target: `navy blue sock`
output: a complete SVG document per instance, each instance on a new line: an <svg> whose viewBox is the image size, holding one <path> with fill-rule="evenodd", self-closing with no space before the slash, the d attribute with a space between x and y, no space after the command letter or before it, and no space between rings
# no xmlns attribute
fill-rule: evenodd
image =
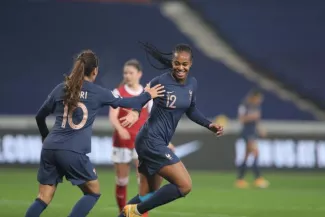
<svg viewBox="0 0 325 217"><path fill-rule="evenodd" d="M34 202L28 209L25 215L25 217L39 217L42 212L46 209L47 205L45 202L38 198L34 201Z"/></svg>
<svg viewBox="0 0 325 217"><path fill-rule="evenodd" d="M167 184L154 193L150 198L138 204L137 207L138 211L142 214L155 208L168 203L177 199L184 196L176 185L172 184Z"/></svg>
<svg viewBox="0 0 325 217"><path fill-rule="evenodd" d="M258 164L258 156L256 156L254 160L252 168L254 175L256 179L260 177L261 176Z"/></svg>
<svg viewBox="0 0 325 217"><path fill-rule="evenodd" d="M137 204L141 202L140 197L139 199L139 195L136 195L136 196L132 198L132 199L127 202L127 204ZM118 217L125 217L122 211Z"/></svg>
<svg viewBox="0 0 325 217"><path fill-rule="evenodd" d="M246 160L244 160L244 161L238 168L238 177L236 178L240 179L243 179L245 175L247 166L246 164Z"/></svg>
<svg viewBox="0 0 325 217"><path fill-rule="evenodd" d="M88 214L95 205L101 195L99 194L85 194L75 205L72 210L69 216L70 217L84 217L88 215Z"/></svg>
<svg viewBox="0 0 325 217"><path fill-rule="evenodd" d="M141 202L140 197L139 199L139 195L137 195L131 199L126 203L129 204L137 204Z"/></svg>

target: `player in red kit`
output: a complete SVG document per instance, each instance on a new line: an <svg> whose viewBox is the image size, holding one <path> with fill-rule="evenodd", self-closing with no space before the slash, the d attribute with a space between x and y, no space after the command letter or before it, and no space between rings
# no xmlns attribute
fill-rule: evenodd
<svg viewBox="0 0 325 217"><path fill-rule="evenodd" d="M113 109L111 106L109 116L110 121L115 129L113 136L113 153L112 160L114 163L116 174L116 199L120 213L126 204L127 198L127 187L129 180L130 164L133 160L137 169L138 163L138 157L134 145L136 136L138 132L147 119L149 115L153 103L151 99L143 108L137 122L130 128L124 128L120 123L119 119L127 115L127 112L122 108ZM144 91L144 87L139 83L142 76L142 68L140 63L137 60L133 59L128 61L124 64L123 75L123 81L120 86L112 92L124 98L138 96ZM171 143L169 148L174 149L173 145ZM147 216L147 212L146 214L143 216Z"/></svg>

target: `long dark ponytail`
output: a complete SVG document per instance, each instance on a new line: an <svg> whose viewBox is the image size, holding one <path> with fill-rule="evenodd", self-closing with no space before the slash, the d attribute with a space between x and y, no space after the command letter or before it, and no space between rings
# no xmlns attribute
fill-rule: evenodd
<svg viewBox="0 0 325 217"><path fill-rule="evenodd" d="M79 54L75 62L72 70L69 76L65 75L64 99L64 104L68 106L69 109L74 109L77 105L80 99L80 93L83 83L84 77L86 76L90 76L91 72L95 69L94 68L98 67L98 59L95 54L95 53L90 50L86 50Z"/></svg>
<svg viewBox="0 0 325 217"><path fill-rule="evenodd" d="M156 69L161 70L172 69L173 67L172 63L173 55L176 53L182 52L186 52L190 54L191 55L191 59L193 59L193 54L192 49L189 45L185 44L177 44L171 53L167 53L161 52L158 48L153 45L149 43L139 42L143 49L145 50L147 58L150 64ZM160 63L160 66L154 65L151 61L148 55L152 57Z"/></svg>

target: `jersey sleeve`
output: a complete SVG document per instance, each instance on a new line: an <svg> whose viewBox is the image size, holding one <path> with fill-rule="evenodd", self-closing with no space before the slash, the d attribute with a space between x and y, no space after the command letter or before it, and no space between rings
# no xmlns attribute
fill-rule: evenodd
<svg viewBox="0 0 325 217"><path fill-rule="evenodd" d="M153 105L153 100L150 100L148 103L148 112L150 113L152 109Z"/></svg>
<svg viewBox="0 0 325 217"><path fill-rule="evenodd" d="M59 84L61 85L56 86L48 96L38 111L35 118L36 120L37 125L39 129L40 135L41 133L42 138L44 138L48 135L49 131L48 129L45 121L47 116L48 116L52 113L53 113L55 106L55 98L58 93L63 86L63 84Z"/></svg>
<svg viewBox="0 0 325 217"><path fill-rule="evenodd" d="M145 92L139 95L139 96L127 98L123 98L117 94L110 90L103 88L102 89L101 96L102 106L109 105L107 106L111 106L114 108L120 107L127 108L132 108L140 112L143 106L151 99L151 95L149 93Z"/></svg>
<svg viewBox="0 0 325 217"><path fill-rule="evenodd" d="M242 105L241 104L238 108L238 116L242 116L246 114L247 111L246 106Z"/></svg>
<svg viewBox="0 0 325 217"><path fill-rule="evenodd" d="M209 126L211 123L199 110L196 106L196 97L197 87L197 83L196 79L193 78L193 87L192 98L190 106L186 112L187 117L194 122L204 127L209 128Z"/></svg>
<svg viewBox="0 0 325 217"><path fill-rule="evenodd" d="M116 88L112 91L114 96L120 96L121 97L119 90ZM117 108L115 108L112 106L115 110Z"/></svg>
<svg viewBox="0 0 325 217"><path fill-rule="evenodd" d="M159 77L158 76L154 78L149 82L149 85L151 88L157 85L158 83L159 85Z"/></svg>

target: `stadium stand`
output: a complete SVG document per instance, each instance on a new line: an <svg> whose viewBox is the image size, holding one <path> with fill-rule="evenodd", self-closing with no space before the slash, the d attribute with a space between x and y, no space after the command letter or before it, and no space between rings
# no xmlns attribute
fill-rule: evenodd
<svg viewBox="0 0 325 217"><path fill-rule="evenodd" d="M298 92L307 97L314 100L324 108L324 90L323 80L325 68L322 58L325 54L325 43L324 43L325 31L323 25L325 18L325 2L320 0L311 1L307 3L301 0L297 1L293 4L289 1L263 1L253 0L248 3L240 0L225 1L191 0L190 5L201 13L209 22L213 24L228 42L240 53L255 64L265 69L272 77L280 80L285 84L293 88Z"/></svg>
<svg viewBox="0 0 325 217"><path fill-rule="evenodd" d="M1 91L0 95L3 102L0 108L0 114L34 114L49 92L55 85L63 79L63 74L70 72L72 56L83 49L89 48L95 51L100 57L100 75L97 83L106 87L114 88L120 81L122 64L130 58L137 58L144 64L144 82L148 82L153 77L161 72L152 69L148 63L144 53L137 44L139 40L151 42L163 50L168 51L177 43L191 43L177 28L160 13L159 6L155 4L147 5L124 4L118 3L62 3L58 2L32 3L8 3L6 10L0 10L0 23L3 29L0 39L3 44L0 56L2 64L1 71L6 72L5 78L0 81ZM198 102L199 106L204 113L211 117L222 113L232 118L236 116L238 104L248 90L255 85L227 68L223 65L208 58L194 47L195 56L193 70L193 74L199 81ZM296 119L303 120L314 119L310 114L300 111L294 104L282 100L272 94L266 93L264 115L265 119ZM241 32L239 38L247 38L251 41L255 41ZM270 56L263 56L266 61L276 61ZM237 43L235 38L229 38L231 42ZM236 31L232 30L229 35L236 35ZM221 29L226 34L230 31ZM106 110L99 114L106 115ZM262 49L254 44L254 48ZM240 49L246 51L246 46ZM234 25L228 25L233 29ZM203 2L200 6L204 7Z"/></svg>

